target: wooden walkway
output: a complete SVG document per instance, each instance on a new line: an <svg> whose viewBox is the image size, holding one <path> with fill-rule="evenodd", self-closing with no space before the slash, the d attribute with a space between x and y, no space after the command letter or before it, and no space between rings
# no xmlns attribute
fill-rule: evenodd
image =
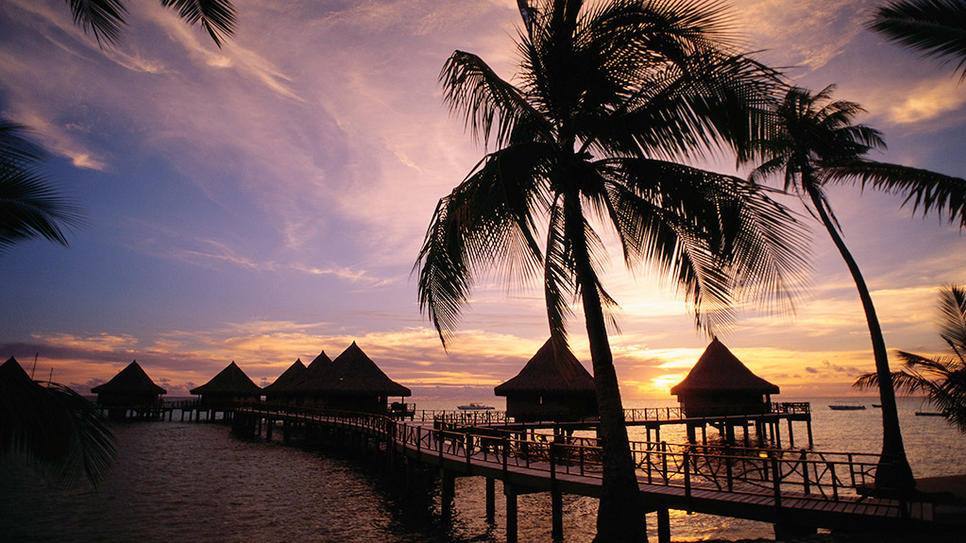
<svg viewBox="0 0 966 543"><path fill-rule="evenodd" d="M775 523L777 533L808 533L816 528L901 527L936 524L933 504L920 501L905 501L860 496L859 489L872 484L879 456L857 453L699 445L635 442L631 443L642 498L648 511L658 511L660 540L669 540L667 510L674 509ZM231 418L236 432L260 436L263 425L270 440L272 429L281 423L286 440L292 433L309 429L358 435L390 457L439 468L442 481L444 516L453 502L454 477L479 476L487 478L487 515L492 518L493 480L501 480L507 500L507 540L516 541L516 495L549 491L553 500L554 538L562 538L561 494L599 497L602 479L601 449L594 439L569 437L564 433L544 436L494 425L465 426L457 430L443 421L400 421L381 415L337 414L285 407L249 407L237 408Z"/></svg>

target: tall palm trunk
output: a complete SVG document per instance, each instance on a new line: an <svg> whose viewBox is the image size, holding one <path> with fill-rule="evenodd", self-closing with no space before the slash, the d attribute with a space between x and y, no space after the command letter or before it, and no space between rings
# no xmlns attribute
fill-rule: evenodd
<svg viewBox="0 0 966 543"><path fill-rule="evenodd" d="M897 406L888 359L888 355L883 335L868 287L855 260L835 226L826 203L811 183L806 180L805 185L813 205L818 212L821 220L846 264L854 281L862 303L871 337L880 397L883 429L882 451L876 473L875 483L877 489L904 491L914 489L915 483L912 472L905 453L897 411Z"/></svg>
<svg viewBox="0 0 966 543"><path fill-rule="evenodd" d="M603 450L603 480L597 520L597 534L595 541L602 543L621 542L638 543L647 541L645 522L633 458L630 449L618 381L609 344L596 274L592 266L583 225L583 216L578 194L570 194L565 197L566 222L570 239L573 244L577 281L580 289L591 353L599 418L599 436Z"/></svg>

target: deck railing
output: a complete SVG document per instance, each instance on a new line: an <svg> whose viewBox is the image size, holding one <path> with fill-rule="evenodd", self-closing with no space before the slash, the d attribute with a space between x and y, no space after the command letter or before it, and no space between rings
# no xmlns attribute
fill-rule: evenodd
<svg viewBox="0 0 966 543"><path fill-rule="evenodd" d="M695 489L771 496L777 508L783 498L832 501L862 501L860 490L874 483L880 455L865 453L796 450L679 443L632 441L630 445L638 477L642 483L682 488L688 498ZM578 475L582 477L603 478L602 448L596 439L521 433L490 427L467 427L457 430L395 420L389 417L369 414L327 412L303 408L252 406L239 411L275 418L283 418L356 428L372 432L398 447L424 455L439 456L439 462L465 459L468 465L475 463L494 465L503 470L521 468L549 473L551 477ZM896 509L898 514L908 514L908 504L902 501L877 499L876 505Z"/></svg>

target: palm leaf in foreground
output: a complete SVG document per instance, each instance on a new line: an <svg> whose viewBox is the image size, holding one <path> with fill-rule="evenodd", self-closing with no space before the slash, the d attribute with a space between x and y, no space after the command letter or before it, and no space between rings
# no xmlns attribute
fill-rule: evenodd
<svg viewBox="0 0 966 543"><path fill-rule="evenodd" d="M82 28L84 32L93 36L99 45L114 46L119 43L123 27L128 23L125 18L127 11L124 0L66 0L71 12L74 23ZM231 0L160 0L161 5L175 10L183 21L190 25L199 24L208 33L212 40L219 48L234 34L237 23L237 12Z"/></svg>
<svg viewBox="0 0 966 543"><path fill-rule="evenodd" d="M904 368L890 374L891 381L896 390L909 394L924 394L928 400L944 414L945 418L962 432L966 433L966 289L962 286L950 285L941 289L939 307L941 312L940 335L950 348L951 354L930 358L900 350L899 355L904 362ZM870 388L878 386L878 374L872 373L861 376L854 384L855 388Z"/></svg>
<svg viewBox="0 0 966 543"><path fill-rule="evenodd" d="M966 4L960 0L903 0L896 1L879 8L869 26L873 30L879 32L895 42L920 51L925 56L956 63L956 71L962 72L961 77L966 79Z"/></svg>
<svg viewBox="0 0 966 543"><path fill-rule="evenodd" d="M0 367L0 455L25 459L32 465L49 474L56 481L67 485L74 484L79 477L84 477L92 484L99 483L116 456L112 433L101 420L93 404L66 387L57 384L39 385L30 378L15 359L11 358Z"/></svg>

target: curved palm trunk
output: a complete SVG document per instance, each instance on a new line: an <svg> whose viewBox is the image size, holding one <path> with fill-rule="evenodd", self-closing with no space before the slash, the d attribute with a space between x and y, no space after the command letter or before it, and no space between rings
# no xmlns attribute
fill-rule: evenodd
<svg viewBox="0 0 966 543"><path fill-rule="evenodd" d="M597 535L594 541L602 543L621 542L638 543L647 541L646 527L633 458L630 449L618 381L609 344L601 301L583 230L583 219L578 196L567 196L565 206L570 240L573 244L578 284L580 289L591 353L599 418L598 436L602 443L603 453L603 479L597 519ZM574 226L580 224L579 230Z"/></svg>
<svg viewBox="0 0 966 543"><path fill-rule="evenodd" d="M897 406L885 342L869 290L856 262L834 224L823 200L815 189L809 189L807 192L823 223L851 273L862 303L871 336L881 405L883 432L882 450L876 473L876 489L906 491L916 487L913 475L905 453L897 411Z"/></svg>

